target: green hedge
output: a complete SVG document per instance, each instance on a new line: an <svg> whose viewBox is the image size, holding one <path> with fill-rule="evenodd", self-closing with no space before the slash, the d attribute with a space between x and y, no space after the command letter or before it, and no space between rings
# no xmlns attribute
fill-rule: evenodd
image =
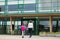
<svg viewBox="0 0 60 40"><path fill-rule="evenodd" d="M39 34L60 34L60 32L39 32Z"/></svg>

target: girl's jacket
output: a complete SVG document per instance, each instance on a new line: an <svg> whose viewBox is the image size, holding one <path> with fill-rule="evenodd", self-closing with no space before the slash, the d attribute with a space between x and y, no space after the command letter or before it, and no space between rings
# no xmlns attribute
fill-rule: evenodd
<svg viewBox="0 0 60 40"><path fill-rule="evenodd" d="M21 28L22 31L25 31L26 30L26 26L24 25L22 25Z"/></svg>

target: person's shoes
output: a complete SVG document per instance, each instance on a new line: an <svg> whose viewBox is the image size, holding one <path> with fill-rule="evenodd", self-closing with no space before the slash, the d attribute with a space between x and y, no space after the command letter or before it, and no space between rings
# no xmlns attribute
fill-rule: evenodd
<svg viewBox="0 0 60 40"><path fill-rule="evenodd" d="M31 38L31 37L32 36L28 37Z"/></svg>
<svg viewBox="0 0 60 40"><path fill-rule="evenodd" d="M21 37L24 38L24 36Z"/></svg>
<svg viewBox="0 0 60 40"><path fill-rule="evenodd" d="M29 38L31 38L30 36Z"/></svg>

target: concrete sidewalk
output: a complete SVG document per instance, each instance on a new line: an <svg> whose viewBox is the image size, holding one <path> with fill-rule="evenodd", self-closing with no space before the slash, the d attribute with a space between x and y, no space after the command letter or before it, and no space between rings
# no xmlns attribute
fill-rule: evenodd
<svg viewBox="0 0 60 40"><path fill-rule="evenodd" d="M44 37L36 36L32 36L30 39L28 35L23 38L22 39L21 35L0 35L0 40L60 40L60 37Z"/></svg>

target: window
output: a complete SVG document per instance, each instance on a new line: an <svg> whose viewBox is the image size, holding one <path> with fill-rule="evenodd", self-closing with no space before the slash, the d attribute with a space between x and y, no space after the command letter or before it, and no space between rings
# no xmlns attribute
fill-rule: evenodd
<svg viewBox="0 0 60 40"><path fill-rule="evenodd" d="M35 7L36 9L35 5L36 4L24 4L24 12L35 12Z"/></svg>
<svg viewBox="0 0 60 40"><path fill-rule="evenodd" d="M37 0L24 0L24 4L26 4L37 3L35 1Z"/></svg>
<svg viewBox="0 0 60 40"><path fill-rule="evenodd" d="M39 12L58 12L56 11L60 10L60 0L39 0L39 4L38 2L39 6Z"/></svg>
<svg viewBox="0 0 60 40"><path fill-rule="evenodd" d="M8 5L8 9L9 13L18 13L18 5Z"/></svg>
<svg viewBox="0 0 60 40"><path fill-rule="evenodd" d="M8 11L18 11L18 5L8 5Z"/></svg>
<svg viewBox="0 0 60 40"><path fill-rule="evenodd" d="M35 4L25 4L24 7L24 11L28 11L35 10Z"/></svg>
<svg viewBox="0 0 60 40"><path fill-rule="evenodd" d="M4 13L5 9L5 0L0 0L0 14L3 13Z"/></svg>

